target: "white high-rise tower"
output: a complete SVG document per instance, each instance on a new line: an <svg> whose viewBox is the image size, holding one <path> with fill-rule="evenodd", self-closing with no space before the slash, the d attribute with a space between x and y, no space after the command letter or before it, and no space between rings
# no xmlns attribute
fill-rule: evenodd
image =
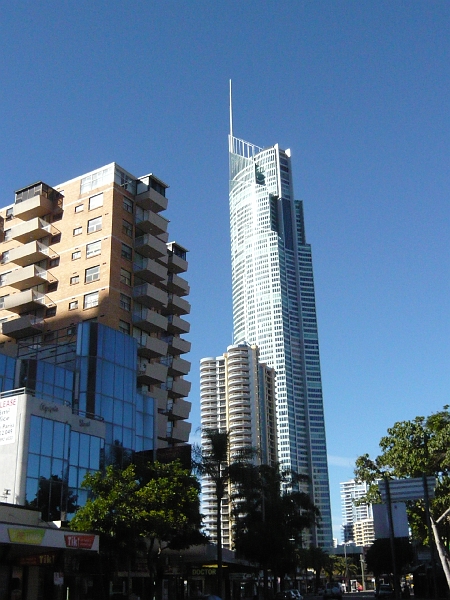
<svg viewBox="0 0 450 600"><path fill-rule="evenodd" d="M229 155L230 159L230 210L234 344L245 342L259 346L260 360L276 370L276 392L278 435L278 455L281 466L309 476L308 492L321 513L321 526L312 531L310 542L323 547L332 547L332 528L318 336L311 248L306 242L302 201L294 199L290 152L282 150L276 145L263 149L233 136L230 117Z"/></svg>

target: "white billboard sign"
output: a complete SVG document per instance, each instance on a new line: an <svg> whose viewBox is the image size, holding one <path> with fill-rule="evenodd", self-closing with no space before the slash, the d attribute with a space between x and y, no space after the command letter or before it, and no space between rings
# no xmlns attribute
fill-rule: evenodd
<svg viewBox="0 0 450 600"><path fill-rule="evenodd" d="M12 397L0 398L0 445L14 444L16 436L16 427L17 409L19 400L19 396L10 396Z"/></svg>
<svg viewBox="0 0 450 600"><path fill-rule="evenodd" d="M391 502L400 502L410 500L415 500L424 498L425 494L424 487L424 482L423 478L407 478L403 479L392 479L388 480L389 486L389 490ZM436 480L435 476L426 477L428 493L428 498L433 498L436 484ZM384 504L387 502L387 493L385 480L379 480L378 485Z"/></svg>
<svg viewBox="0 0 450 600"><path fill-rule="evenodd" d="M386 504L372 504L375 534L376 539L385 538L390 538L389 527L389 521L388 508ZM409 529L405 502L391 503L394 531L394 537L409 537Z"/></svg>

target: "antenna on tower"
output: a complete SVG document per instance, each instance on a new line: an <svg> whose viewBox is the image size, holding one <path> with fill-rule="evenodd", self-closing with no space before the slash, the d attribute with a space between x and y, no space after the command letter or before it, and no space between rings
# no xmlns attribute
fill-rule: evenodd
<svg viewBox="0 0 450 600"><path fill-rule="evenodd" d="M230 124L230 130L229 145L229 149L230 153L232 152L233 148L233 124L232 103L232 81L230 78L229 83L229 102Z"/></svg>

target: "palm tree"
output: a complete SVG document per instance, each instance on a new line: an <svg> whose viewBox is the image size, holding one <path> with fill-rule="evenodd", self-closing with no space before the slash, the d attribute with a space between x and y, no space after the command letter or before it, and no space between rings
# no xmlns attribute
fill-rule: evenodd
<svg viewBox="0 0 450 600"><path fill-rule="evenodd" d="M193 468L201 477L205 477L209 479L213 482L215 489L216 513L217 557L217 593L221 598L222 594L223 567L222 548L222 518L221 505L226 492L228 483L231 479L234 466L230 456L229 447L229 432L216 429L208 429L202 431L202 446L195 446L193 449Z"/></svg>

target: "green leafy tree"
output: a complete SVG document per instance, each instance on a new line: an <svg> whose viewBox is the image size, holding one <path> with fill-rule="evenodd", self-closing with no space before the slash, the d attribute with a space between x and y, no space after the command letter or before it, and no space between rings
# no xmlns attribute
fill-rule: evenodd
<svg viewBox="0 0 450 600"><path fill-rule="evenodd" d="M384 574L393 574L392 556L390 548L390 540L386 538L375 540L366 553L366 563L369 570L378 578ZM406 569L412 561L414 555L411 544L407 538L395 538L396 571L400 573Z"/></svg>
<svg viewBox="0 0 450 600"><path fill-rule="evenodd" d="M93 531L101 535L102 546L109 557L114 556L117 561L127 561L129 571L132 557L136 550L145 550L150 578L150 597L152 597L160 575L158 566L160 553L166 547L180 549L196 543L204 543L205 539L200 532L201 520L199 509L199 485L196 478L177 461L168 464L150 463L137 467L133 463L123 470L109 465L105 473L97 472L86 475L82 485L90 491L93 497L89 499L85 506L79 509L71 522L72 529L80 531Z"/></svg>
<svg viewBox="0 0 450 600"><path fill-rule="evenodd" d="M419 416L410 421L403 421L395 423L380 440L381 454L372 460L367 453L356 460L355 479L371 484L368 494L358 502L381 502L376 481L385 475L395 478L416 478L424 475L437 477L435 497L431 502L432 516L436 519L443 514L450 504L450 414L448 406L444 406L442 410L427 417ZM410 527L415 538L426 542L428 533L426 527L424 504L422 500L408 503L408 514ZM449 545L448 521L440 525L440 533Z"/></svg>
<svg viewBox="0 0 450 600"><path fill-rule="evenodd" d="M279 466L261 465L257 466L247 465L240 471L241 479L236 484L236 490L234 514L234 532L235 548L240 555L259 564L264 572L264 584L267 592L267 574L269 569L281 579L298 565L298 549L301 545L304 530L316 523L319 517L319 512L307 494L296 490L300 479L294 474L281 471Z"/></svg>

